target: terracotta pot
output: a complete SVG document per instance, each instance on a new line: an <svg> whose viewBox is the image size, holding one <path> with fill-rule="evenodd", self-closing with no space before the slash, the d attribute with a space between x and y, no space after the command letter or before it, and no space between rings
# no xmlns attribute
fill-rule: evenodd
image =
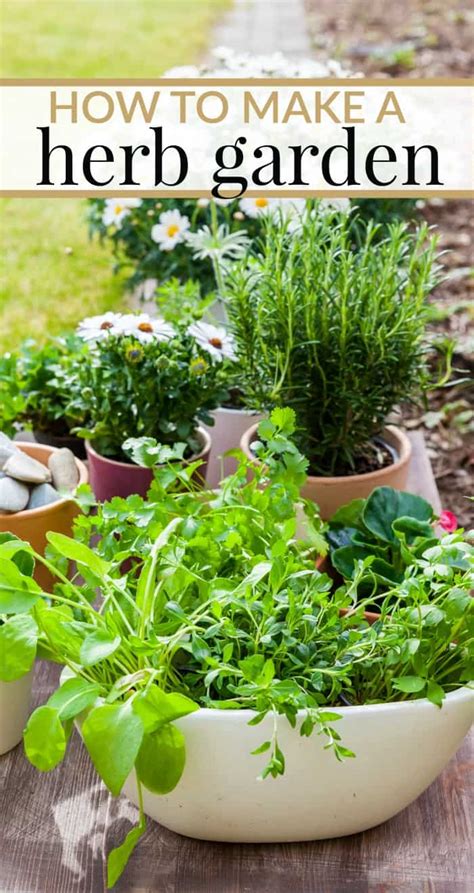
<svg viewBox="0 0 474 893"><path fill-rule="evenodd" d="M409 465L412 452L411 442L405 433L400 429L393 426L386 426L382 432L382 437L390 445L394 447L399 457L397 461L390 465L379 470L363 474L333 477L309 476L301 492L303 497L314 502L318 505L322 519L327 520L343 505L357 498L367 498L374 489L380 486L388 486L398 490L404 490L407 484ZM256 439L256 425L252 425L244 434L241 440L241 448L246 455L256 461L251 448L252 441Z"/></svg>
<svg viewBox="0 0 474 893"><path fill-rule="evenodd" d="M227 451L239 448L242 436L251 424L257 424L266 416L262 414L246 410L221 407L211 413L215 421L214 426L205 426L212 439L212 446L209 458L206 480L207 486L212 489L217 488L221 480L234 472L237 466L236 460L230 457L222 458Z"/></svg>
<svg viewBox="0 0 474 893"><path fill-rule="evenodd" d="M145 498L153 480L153 470L130 463L122 462L105 457L96 451L91 443L87 440L86 447L89 464L90 483L98 501L108 501L115 497L126 498L131 495L137 494ZM202 459L203 463L194 476L195 481L202 483L206 477L207 461L211 447L211 437L205 429L200 426L195 430L202 445L201 451L193 456L191 460Z"/></svg>
<svg viewBox="0 0 474 893"><path fill-rule="evenodd" d="M40 430L34 429L33 434L36 442L58 448L67 448L71 450L77 458L82 460L86 458L86 450L84 440L80 438L71 435L63 436L56 436Z"/></svg>
<svg viewBox="0 0 474 893"><path fill-rule="evenodd" d="M10 532L25 541L29 542L38 553L43 554L47 543L46 534L51 531L59 532L67 535L71 534L73 521L80 511L76 503L69 499L65 498L49 505L12 514L6 514L0 513L0 532ZM51 454L58 451L53 447L39 444L15 441L15 446L38 461L46 465ZM47 588L51 581L51 576L43 567L38 565L35 572L35 578L42 587ZM86 466L76 458L80 484L88 483L88 474Z"/></svg>

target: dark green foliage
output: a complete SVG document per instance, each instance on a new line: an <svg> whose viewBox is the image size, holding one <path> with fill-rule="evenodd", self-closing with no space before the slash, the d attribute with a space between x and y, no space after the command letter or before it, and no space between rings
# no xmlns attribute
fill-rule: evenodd
<svg viewBox="0 0 474 893"><path fill-rule="evenodd" d="M238 344L242 389L250 406L257 408L278 404L291 406L296 411L299 449L309 458L311 473L324 475L347 474L357 469L357 460L368 451L371 438L381 431L388 413L401 401L419 397L428 384L425 339L426 298L435 281L434 240L427 241L427 227L411 234L403 223L392 224L383 231L369 221L358 250L354 250L351 233L354 224L350 215L307 214L301 224L268 221L265 239L258 253L233 265L227 279L228 314Z"/></svg>
<svg viewBox="0 0 474 893"><path fill-rule="evenodd" d="M123 453L122 446L127 439L142 436L155 438L162 444L174 445L177 441L184 441L193 452L197 445L194 434L197 423L201 420L213 424L208 413L223 401L226 395L224 363L214 362L207 353L203 355L194 339L182 332L168 342L156 340L141 344L132 337L112 336L100 341L85 355L80 358L74 370L78 385L72 409L90 419L87 430L80 430L80 435L92 439L102 455L127 461L128 457Z"/></svg>
<svg viewBox="0 0 474 893"><path fill-rule="evenodd" d="M83 341L75 336L68 336L63 338L51 339L42 346L31 340L25 341L17 351L0 356L0 431L10 436L22 425L59 436L66 436L75 425L87 424L87 414L82 408L73 410L70 405L78 386L72 371L78 356L86 349Z"/></svg>

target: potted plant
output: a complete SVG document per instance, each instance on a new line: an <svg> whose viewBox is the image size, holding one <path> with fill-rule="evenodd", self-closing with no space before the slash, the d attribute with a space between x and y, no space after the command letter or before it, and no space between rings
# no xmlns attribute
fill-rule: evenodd
<svg viewBox="0 0 474 893"><path fill-rule="evenodd" d="M73 427L86 424L87 418L81 413L73 415L70 408L76 384L72 369L76 354L84 349L84 342L71 334L62 338L50 339L44 344L38 344L32 340L25 341L17 351L0 356L0 428L5 434L12 435L19 430L27 428L33 430L36 441L58 448L69 448L80 458L85 458L84 442L70 433Z"/></svg>
<svg viewBox="0 0 474 893"><path fill-rule="evenodd" d="M48 536L55 555L47 562L48 570L75 561L78 576L70 580L59 570L58 583L43 602L25 577L21 589L30 592L35 620L50 657L66 666L59 689L31 715L24 737L26 755L41 772L54 768L65 756L71 723L74 718L97 771L114 796L123 791L140 807L139 823L108 857L108 884L113 886L146 827L145 813L180 833L207 839L238 841L292 841L352 834L385 820L407 805L434 779L460 743L472 720L474 693L465 686L472 672L473 550L458 533L447 536L412 564L402 582L388 590L378 622L371 626L364 617L365 600L358 600L359 575L332 595L329 579L315 570L312 552L295 540L296 505L307 464L290 441L292 416L279 409L271 418L275 428L255 480L247 481L248 461L242 458L238 470L215 494L170 488L168 471L157 468L157 504L118 499L103 510L104 521L123 525L127 508L153 515L147 525L141 513L139 539L105 536L102 550L92 552L84 542L55 534ZM450 565L452 548L465 555L466 570ZM123 576L121 563L126 555L140 559ZM310 522L315 508L305 502ZM6 582L0 564L0 587Z"/></svg>
<svg viewBox="0 0 474 893"><path fill-rule="evenodd" d="M76 498L77 489L88 482L87 467L66 448L59 449L41 444L8 440L4 435L0 434L0 534L9 533L30 543L37 552L43 553L47 543L47 532L58 531L68 535L71 531L74 519L80 511ZM42 585L50 585L51 579L40 562L35 568L35 579Z"/></svg>
<svg viewBox="0 0 474 893"><path fill-rule="evenodd" d="M413 233L402 224L391 224L375 246L373 242L379 227L368 222L362 244L355 251L351 239L351 219L349 215L305 214L295 221L269 221L262 251L234 264L226 280L227 307L241 371L242 388L247 405L262 409L278 402L291 406L296 411L298 444L310 461L310 473L304 494L317 502L324 518L332 517L337 508L354 498L364 498L380 484L403 490L406 483L411 450L410 441L400 429L386 423L389 413L403 400L415 399L428 385L425 334L426 298L435 281L434 240L428 240L425 226ZM249 457L257 432L255 425L245 433L240 445Z"/></svg>
<svg viewBox="0 0 474 893"><path fill-rule="evenodd" d="M200 477L205 480L205 461L209 454L211 438L198 421L211 422L209 413L223 398L226 392L225 348L223 344L217 358L210 340L188 326L173 326L160 318L153 318L145 314L108 314L104 317L95 317L83 320L77 333L89 343L89 350L78 357L74 372L78 386L71 409L75 412L84 413L90 420L88 426L77 431L87 442L91 484L98 499L104 500L133 493L146 494L153 477L151 470L134 465L123 446L129 438L154 437L162 447L163 461L169 459L169 449L180 443L184 444L183 460L205 460L200 467Z"/></svg>
<svg viewBox="0 0 474 893"><path fill-rule="evenodd" d="M0 593L0 755L9 751L21 741L30 706L33 668L37 648L38 630L36 622L29 612L29 597L27 592L26 597L18 592L13 603L4 604L5 586L14 587L17 582L22 579L18 572L31 577L34 567L34 558L22 549L20 541L11 534L0 533L0 563L6 578ZM9 559L9 564L5 567L5 558ZM35 590L33 580L30 585ZM14 613L9 612L13 606Z"/></svg>

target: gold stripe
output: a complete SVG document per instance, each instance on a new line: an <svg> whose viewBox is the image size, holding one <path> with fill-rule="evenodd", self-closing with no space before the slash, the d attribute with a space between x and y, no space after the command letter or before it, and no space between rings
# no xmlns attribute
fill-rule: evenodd
<svg viewBox="0 0 474 893"><path fill-rule="evenodd" d="M89 79L77 78L32 78L28 79L8 78L0 78L0 86L8 87L35 86L143 86L198 86L202 88L208 86L288 86L292 87L303 86L336 86L347 87L352 85L392 87L410 86L423 87L450 86L466 87L474 86L474 78L357 78L319 78L315 79L301 78L212 78L200 77L198 78L168 78L146 79L141 78L127 79L93 78Z"/></svg>
<svg viewBox="0 0 474 893"><path fill-rule="evenodd" d="M238 198L256 198L264 196L283 198L372 198L376 197L403 198L423 198L440 197L450 199L467 199L474 198L474 190L457 190L423 189L415 190L411 189L403 190L345 190L341 188L337 190L299 190L285 191L272 189L248 190ZM0 197L9 198L122 198L130 197L147 198L213 198L211 191L170 189L162 190L102 190L98 188L91 190L73 190L67 189L61 190L58 186L56 190L45 189L27 190L0 190ZM220 197L228 197L224 194Z"/></svg>

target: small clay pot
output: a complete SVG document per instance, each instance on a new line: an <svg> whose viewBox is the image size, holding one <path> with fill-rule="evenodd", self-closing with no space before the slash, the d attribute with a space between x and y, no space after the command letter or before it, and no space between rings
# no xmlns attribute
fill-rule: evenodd
<svg viewBox="0 0 474 893"><path fill-rule="evenodd" d="M153 480L153 471L135 464L118 461L103 456L96 450L91 442L87 440L86 445L87 456L89 461L89 470L91 486L98 501L108 501L115 497L126 498L133 494L137 494L145 498ZM205 429L200 426L196 430L196 434L202 445L202 449L184 464L200 459L204 462L195 473L194 480L202 484L206 477L207 461L211 447L211 437Z"/></svg>
<svg viewBox="0 0 474 893"><path fill-rule="evenodd" d="M404 490L407 484L409 465L412 453L412 447L409 438L401 429L390 425L383 428L382 437L396 452L398 459L390 465L369 473L330 477L309 475L301 491L303 497L318 504L322 520L328 520L343 505L357 498L367 498L376 487L388 486L398 490ZM250 445L257 437L257 425L253 425L243 435L240 446L247 457L257 462Z"/></svg>
<svg viewBox="0 0 474 893"><path fill-rule="evenodd" d="M71 535L74 518L79 514L80 510L76 503L70 499L64 498L48 505L32 509L28 509L12 514L0 513L0 532L9 532L32 545L36 552L43 554L47 543L46 534L51 531L59 532L66 535ZM58 450L52 447L36 443L15 441L15 446L28 455L47 466L50 455ZM48 571L41 565L37 564L35 572L35 578L40 585L46 589L50 586L52 579ZM88 482L88 474L86 466L76 458L79 477L78 485Z"/></svg>

